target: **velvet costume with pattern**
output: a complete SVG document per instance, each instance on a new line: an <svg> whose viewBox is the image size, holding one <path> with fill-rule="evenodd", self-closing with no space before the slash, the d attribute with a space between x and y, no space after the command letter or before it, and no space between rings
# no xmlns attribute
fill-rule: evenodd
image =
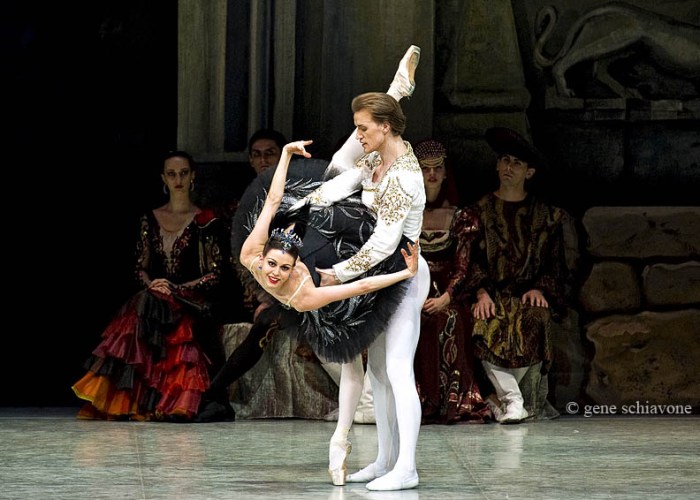
<svg viewBox="0 0 700 500"><path fill-rule="evenodd" d="M467 290L473 296L479 288L484 288L490 295L496 307L495 317L475 322L473 337L477 357L506 368L528 367L543 361L543 370L552 361L552 345L550 327L552 312L560 311L564 304L564 261L562 211L546 204L531 195L518 202L504 201L490 193L479 200L472 208L479 222L479 235L472 252ZM532 288L540 290L549 303L549 309L522 304L521 296Z"/></svg>
<svg viewBox="0 0 700 500"><path fill-rule="evenodd" d="M298 337L310 346L321 360L333 362L348 362L360 354L379 335L403 297L406 286L403 281L379 291L334 302L319 309L299 313L293 310L284 311L280 320L282 324L298 323ZM352 196L327 207L316 207L302 217L306 230L299 256L309 270L315 285L319 286L321 280L315 268L327 268L356 254L373 232L376 222L375 217L358 196ZM232 250L236 256L255 223L264 203L274 170L269 168L253 180L243 195L232 225ZM301 199L315 191L327 177L326 164L307 160L295 160L290 163L283 200L278 211L285 211ZM402 244L393 254L378 266L358 276L363 277L395 272L405 268L405 262L400 252L408 240L402 240ZM266 294L248 270L243 267L251 263L240 263L238 271L242 281Z"/></svg>
<svg viewBox="0 0 700 500"><path fill-rule="evenodd" d="M141 217L137 249L136 278L143 288L123 305L103 332L101 341L85 364L88 371L72 388L78 397L88 401L78 414L80 418L152 420L191 420L198 410L202 394L209 385L208 369L210 362L198 339L202 329L209 327L210 314L216 305L227 253L222 243L226 243L222 221L208 211L202 211L178 234L163 232L153 213L149 212ZM143 271L151 279L164 278L177 285L194 282L175 291L170 296L148 289L143 279Z"/></svg>
<svg viewBox="0 0 700 500"><path fill-rule="evenodd" d="M484 421L489 412L474 376L474 359L471 338L472 320L468 302L457 291L467 277L471 242L477 235L478 223L470 211L456 210L449 229L423 230L420 237L421 253L428 263L431 277L431 292L437 297L448 291L451 303L443 310L433 314L421 313L421 332L414 363L418 391L421 402L423 423L433 423L448 424L462 421L479 423Z"/></svg>

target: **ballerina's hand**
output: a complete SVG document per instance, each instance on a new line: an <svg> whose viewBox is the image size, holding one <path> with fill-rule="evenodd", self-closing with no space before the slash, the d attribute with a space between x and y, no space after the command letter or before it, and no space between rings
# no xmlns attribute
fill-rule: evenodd
<svg viewBox="0 0 700 500"><path fill-rule="evenodd" d="M290 143L285 146L286 151L291 154L297 154L309 158L311 157L311 154L305 150L305 146L309 145L314 141L310 140L300 140L302 141L297 141Z"/></svg>
<svg viewBox="0 0 700 500"><path fill-rule="evenodd" d="M419 247L419 243L411 244L410 241L407 245L410 252L409 254L405 249L401 249L401 252L405 260L408 269L413 277L417 272L418 267Z"/></svg>

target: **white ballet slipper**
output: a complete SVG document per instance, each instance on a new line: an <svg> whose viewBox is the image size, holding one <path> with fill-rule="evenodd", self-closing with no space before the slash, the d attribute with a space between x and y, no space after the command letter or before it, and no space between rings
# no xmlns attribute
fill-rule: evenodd
<svg viewBox="0 0 700 500"><path fill-rule="evenodd" d="M399 471L392 471L370 482L366 486L367 489L373 491L392 491L410 489L417 487L419 483L419 478L416 472L408 475Z"/></svg>
<svg viewBox="0 0 700 500"><path fill-rule="evenodd" d="M358 483L365 482L369 482L386 474L386 471L381 469L374 463L367 466L359 471L355 473L351 474L346 477L346 482L353 482Z"/></svg>

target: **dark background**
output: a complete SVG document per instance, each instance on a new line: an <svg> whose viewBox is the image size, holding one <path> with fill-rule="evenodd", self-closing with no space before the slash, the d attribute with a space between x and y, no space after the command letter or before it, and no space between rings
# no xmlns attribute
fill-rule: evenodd
<svg viewBox="0 0 700 500"><path fill-rule="evenodd" d="M8 314L3 333L2 380L6 382L0 394L1 405L51 405L78 404L69 387L85 372L81 366L114 312L132 291L134 243L138 214L165 202L159 177L161 153L176 147L177 105L177 3L173 1L19 2L2 2L0 18L2 92L4 169L9 224L4 232L6 278L5 307Z"/></svg>

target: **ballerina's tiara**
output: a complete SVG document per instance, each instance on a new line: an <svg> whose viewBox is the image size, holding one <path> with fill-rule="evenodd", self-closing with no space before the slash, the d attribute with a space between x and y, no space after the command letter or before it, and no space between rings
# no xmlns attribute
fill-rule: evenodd
<svg viewBox="0 0 700 500"><path fill-rule="evenodd" d="M282 227L274 229L271 233L270 238L280 241L282 245L283 250L289 251L294 245L297 249L302 247L303 245L301 238L295 233L291 230L286 232Z"/></svg>

